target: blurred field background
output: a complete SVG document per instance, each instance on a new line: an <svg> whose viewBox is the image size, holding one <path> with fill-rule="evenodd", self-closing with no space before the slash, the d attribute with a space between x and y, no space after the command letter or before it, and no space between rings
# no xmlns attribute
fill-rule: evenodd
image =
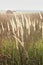
<svg viewBox="0 0 43 65"><path fill-rule="evenodd" d="M10 11L6 11L8 12L2 13L0 11L0 65L43 65L43 12L18 12L12 11L14 12Z"/></svg>

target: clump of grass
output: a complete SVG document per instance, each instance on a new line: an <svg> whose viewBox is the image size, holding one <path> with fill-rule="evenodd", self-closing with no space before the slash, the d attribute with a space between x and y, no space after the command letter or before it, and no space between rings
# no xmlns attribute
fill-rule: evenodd
<svg viewBox="0 0 43 65"><path fill-rule="evenodd" d="M30 45L28 49L28 51L24 48L26 47L22 47L20 43L18 44L18 48L17 50L16 43L15 41L10 39L11 40L7 39L3 39L2 43L2 47L0 57L0 65L43 65L43 40L40 40L36 43L30 43Z"/></svg>
<svg viewBox="0 0 43 65"><path fill-rule="evenodd" d="M19 52L16 47L15 41L14 40L4 39L3 38L3 43L2 41L3 46L1 50L2 53L0 55L3 56L3 57L2 56L0 60L2 59L2 64L4 60L4 63L7 63L4 65L8 64L9 65L19 65ZM4 56L7 57L5 59L3 58Z"/></svg>
<svg viewBox="0 0 43 65"><path fill-rule="evenodd" d="M43 65L43 40L39 40L38 42L33 44L31 42L29 49L28 54L29 58L28 56L29 60L28 63L29 61L29 65Z"/></svg>

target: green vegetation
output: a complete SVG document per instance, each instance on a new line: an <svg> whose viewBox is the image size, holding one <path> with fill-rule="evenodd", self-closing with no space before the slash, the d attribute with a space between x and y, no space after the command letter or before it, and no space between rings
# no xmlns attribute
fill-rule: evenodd
<svg viewBox="0 0 43 65"><path fill-rule="evenodd" d="M8 13L7 11L8 14L0 14L0 65L43 65L43 38L42 40L43 36L43 21L42 23L43 19L40 19L39 13L38 13L34 14L36 13L32 14L33 13L27 14L23 14L23 15L23 20L21 16L22 16L21 14L13 15L15 14L9 14L9 11ZM21 43L24 43L24 47L23 47ZM27 29L27 23L29 27ZM42 13L41 15L43 15Z"/></svg>
<svg viewBox="0 0 43 65"><path fill-rule="evenodd" d="M1 43L3 43L1 48L1 46L0 45L1 50L0 48L0 65L43 65L43 40L40 40L36 43L30 43L29 47L28 48L28 52L24 46L23 48L19 42L18 46L18 50L15 43L13 39L11 40L7 39L3 39Z"/></svg>

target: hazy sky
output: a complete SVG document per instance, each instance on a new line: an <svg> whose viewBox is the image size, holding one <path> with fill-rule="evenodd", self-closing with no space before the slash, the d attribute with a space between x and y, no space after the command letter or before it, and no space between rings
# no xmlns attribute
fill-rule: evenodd
<svg viewBox="0 0 43 65"><path fill-rule="evenodd" d="M0 10L9 10L7 9L14 10L42 10L43 12L43 0L0 0Z"/></svg>

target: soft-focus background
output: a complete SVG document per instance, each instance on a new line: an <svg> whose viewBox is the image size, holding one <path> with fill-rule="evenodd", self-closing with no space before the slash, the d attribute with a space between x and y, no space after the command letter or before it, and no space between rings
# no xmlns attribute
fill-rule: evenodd
<svg viewBox="0 0 43 65"><path fill-rule="evenodd" d="M43 11L43 0L0 0L0 65L43 65L43 13L38 11ZM31 11L34 13L29 13L29 11ZM20 12L20 11L24 11L24 12ZM28 13L24 13L25 11ZM17 12L18 10L19 12L20 13Z"/></svg>

